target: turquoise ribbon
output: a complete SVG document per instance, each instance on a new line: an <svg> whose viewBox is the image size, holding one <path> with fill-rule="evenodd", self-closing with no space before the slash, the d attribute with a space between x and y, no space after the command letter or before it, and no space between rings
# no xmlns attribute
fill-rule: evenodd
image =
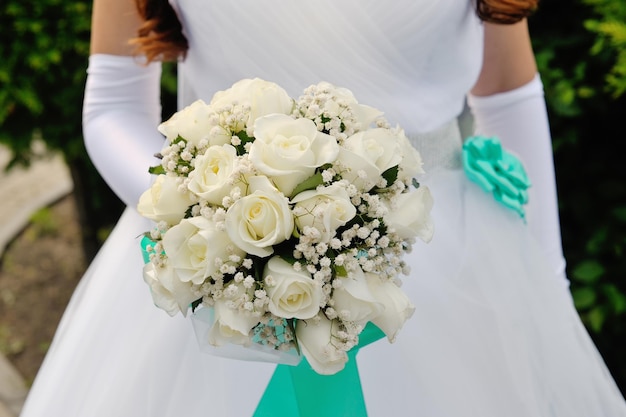
<svg viewBox="0 0 626 417"><path fill-rule="evenodd" d="M360 344L348 352L349 359L344 369L333 375L321 375L315 372L304 358L298 366L278 365L258 405L253 417L366 417L367 413L357 366L356 356L359 349L384 337L384 333L372 323L368 323L359 337Z"/></svg>
<svg viewBox="0 0 626 417"><path fill-rule="evenodd" d="M148 246L152 246L156 243L153 240L146 236L144 236L140 242L142 253L144 264L146 264L150 262L150 254L147 249Z"/></svg>

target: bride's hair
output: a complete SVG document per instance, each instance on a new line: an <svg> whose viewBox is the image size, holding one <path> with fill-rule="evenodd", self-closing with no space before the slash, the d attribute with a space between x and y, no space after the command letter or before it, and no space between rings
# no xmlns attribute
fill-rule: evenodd
<svg viewBox="0 0 626 417"><path fill-rule="evenodd" d="M138 30L137 37L130 40L131 45L136 45L136 52L145 55L148 61L162 60L165 61L174 61L185 57L188 47L188 42L182 31L182 26L176 14L168 0L135 0L138 11L140 16L144 21Z"/></svg>
<svg viewBox="0 0 626 417"><path fill-rule="evenodd" d="M140 15L144 21L138 31L137 37L131 39L130 43L136 46L137 52L146 56L149 61L159 60L172 61L185 57L188 47L188 43L182 31L182 27L175 12L167 0L135 0ZM493 23L508 24L515 23L530 15L536 10L539 0L475 0L476 14L484 21Z"/></svg>
<svg viewBox="0 0 626 417"><path fill-rule="evenodd" d="M539 0L476 0L476 11L479 17L484 21L493 23L508 24L515 23L531 15L537 8Z"/></svg>

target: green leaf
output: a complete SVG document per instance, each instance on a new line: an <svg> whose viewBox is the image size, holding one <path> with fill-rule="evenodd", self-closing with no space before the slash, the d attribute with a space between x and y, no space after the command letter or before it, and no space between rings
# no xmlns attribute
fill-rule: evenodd
<svg viewBox="0 0 626 417"><path fill-rule="evenodd" d="M597 254L605 247L608 236L608 231L606 227L598 227L593 233L593 234L589 239L586 245L587 250L588 254Z"/></svg>
<svg viewBox="0 0 626 417"><path fill-rule="evenodd" d="M159 175L163 175L166 173L164 168L160 165L155 166L149 167L148 171L150 174Z"/></svg>
<svg viewBox="0 0 626 417"><path fill-rule="evenodd" d="M199 298L201 299L196 300L191 303L191 308L192 312L196 312L195 311L202 302L202 298Z"/></svg>
<svg viewBox="0 0 626 417"><path fill-rule="evenodd" d="M572 293L575 305L577 310L585 310L593 306L597 298L596 293L593 289L588 287L582 288L573 290Z"/></svg>
<svg viewBox="0 0 626 417"><path fill-rule="evenodd" d="M391 185L396 181L398 177L399 168L396 164L396 166L390 168L384 172L383 171L382 176L387 182L387 186Z"/></svg>
<svg viewBox="0 0 626 417"><path fill-rule="evenodd" d="M600 307L596 307L587 314L586 319L587 317L587 322L592 331L596 333L600 333L604 324L606 317L605 311Z"/></svg>
<svg viewBox="0 0 626 417"><path fill-rule="evenodd" d="M348 276L347 270L346 270L344 266L334 265L333 267L335 271L336 276Z"/></svg>
<svg viewBox="0 0 626 417"><path fill-rule="evenodd" d="M582 98L587 99L592 97L595 95L595 91L592 87L582 86L578 88L578 96Z"/></svg>
<svg viewBox="0 0 626 417"><path fill-rule="evenodd" d="M603 291L606 296L608 300L612 310L618 315L626 312L626 295L621 292L614 284L609 284L603 287Z"/></svg>
<svg viewBox="0 0 626 417"><path fill-rule="evenodd" d="M589 284L596 282L605 273L605 269L603 265L598 262L594 260L588 260L580 263L575 267L572 273L572 276L576 281Z"/></svg>
<svg viewBox="0 0 626 417"><path fill-rule="evenodd" d="M232 135L238 137L241 143L235 147L237 151L237 155L239 156L243 155L247 153L246 148L246 144L254 142L255 138L253 136L249 136L244 129L243 131L236 132Z"/></svg>
<svg viewBox="0 0 626 417"><path fill-rule="evenodd" d="M304 191L309 190L315 189L319 185L323 184L322 174L318 172L301 183L295 188L292 194L294 196Z"/></svg>

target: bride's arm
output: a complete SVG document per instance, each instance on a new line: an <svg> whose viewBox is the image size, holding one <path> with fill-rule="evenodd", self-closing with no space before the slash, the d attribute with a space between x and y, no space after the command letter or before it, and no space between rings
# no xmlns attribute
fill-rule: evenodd
<svg viewBox="0 0 626 417"><path fill-rule="evenodd" d="M534 54L531 46L526 19L517 23L509 25L484 22L484 43L483 66L478 80L471 91L474 96L487 96L512 90L529 82L533 79L537 71Z"/></svg>
<svg viewBox="0 0 626 417"><path fill-rule="evenodd" d="M90 50L91 54L106 54L128 56L132 56L135 48L129 44L129 40L136 37L140 26L143 22L138 11L134 0L93 0L91 28Z"/></svg>
<svg viewBox="0 0 626 417"><path fill-rule="evenodd" d="M520 156L523 161L532 183L529 193L528 216L528 223L534 235L540 242L541 246L556 274L561 277L565 276L565 262L562 250L555 178L550 129L546 110L542 84L538 74L526 21L522 21L512 25L485 23L485 44L483 66L480 76L469 97L469 103L475 118L477 133L490 136L499 136L505 147Z"/></svg>
<svg viewBox="0 0 626 417"><path fill-rule="evenodd" d="M158 161L152 156L160 150L164 138L157 132L157 126L160 121L160 81L161 63L142 64L142 59L133 57L133 48L127 41L137 36L137 31L142 22L133 0L95 0L93 6L91 48L83 108L83 126L84 140L89 156L101 175L114 192L129 206L135 207L142 192L149 187L151 179L147 169Z"/></svg>

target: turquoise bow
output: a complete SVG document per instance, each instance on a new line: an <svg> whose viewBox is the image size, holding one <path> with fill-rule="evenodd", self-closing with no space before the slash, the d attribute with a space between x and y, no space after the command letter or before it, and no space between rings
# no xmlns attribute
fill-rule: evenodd
<svg viewBox="0 0 626 417"><path fill-rule="evenodd" d="M495 199L505 206L515 210L523 219L525 215L524 205L528 202L528 195L527 190L531 184L529 179L520 160L515 156L503 149L498 138L492 137L475 136L467 139L463 145L463 163L465 172L469 179L475 182L488 192L492 193Z"/></svg>

